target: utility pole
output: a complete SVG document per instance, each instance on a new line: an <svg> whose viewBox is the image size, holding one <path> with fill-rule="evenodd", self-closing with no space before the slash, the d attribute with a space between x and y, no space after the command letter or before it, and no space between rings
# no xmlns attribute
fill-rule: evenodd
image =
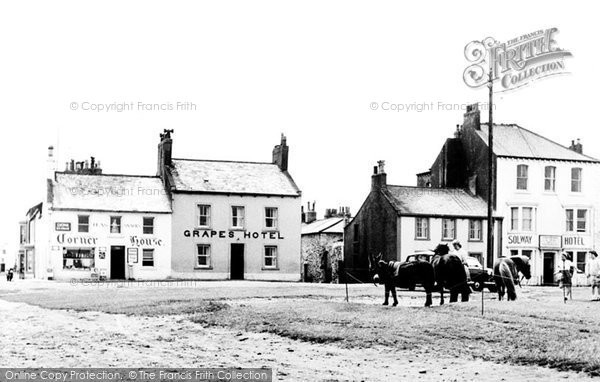
<svg viewBox="0 0 600 382"><path fill-rule="evenodd" d="M488 182L487 205L488 209L487 214L487 267L493 267L494 251L494 237L493 233L494 229L493 216L494 205L493 201L494 197L494 188L495 186L494 177L493 146L493 77L492 60L490 60L490 67L488 83L489 93L489 106L488 143Z"/></svg>

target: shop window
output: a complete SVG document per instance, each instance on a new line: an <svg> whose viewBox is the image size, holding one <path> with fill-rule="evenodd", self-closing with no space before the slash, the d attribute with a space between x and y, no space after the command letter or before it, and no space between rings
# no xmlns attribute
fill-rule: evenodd
<svg viewBox="0 0 600 382"><path fill-rule="evenodd" d="M202 268L209 268L211 265L211 248L209 244L198 244L197 247L196 266Z"/></svg>
<svg viewBox="0 0 600 382"><path fill-rule="evenodd" d="M78 215L78 232L85 232L85 233L89 232L89 215Z"/></svg>
<svg viewBox="0 0 600 382"><path fill-rule="evenodd" d="M121 233L121 216L111 216L110 219L110 233L114 234L118 234Z"/></svg>
<svg viewBox="0 0 600 382"><path fill-rule="evenodd" d="M277 246L265 246L264 251L264 267L267 268L277 268Z"/></svg>
<svg viewBox="0 0 600 382"><path fill-rule="evenodd" d="M582 169L580 168L572 168L571 171L571 191L574 192L581 192L582 173Z"/></svg>
<svg viewBox="0 0 600 382"><path fill-rule="evenodd" d="M94 257L94 250L91 248L65 248L63 251L63 269L72 270L91 270L95 266Z"/></svg>
<svg viewBox="0 0 600 382"><path fill-rule="evenodd" d="M577 270L583 273L585 272L586 260L587 256L587 252L582 251L578 251L576 257L576 266Z"/></svg>
<svg viewBox="0 0 600 382"><path fill-rule="evenodd" d="M154 217L143 217L143 234L154 234Z"/></svg>
<svg viewBox="0 0 600 382"><path fill-rule="evenodd" d="M240 206L233 206L232 209L232 228L244 228L245 220L245 211L244 207Z"/></svg>
<svg viewBox="0 0 600 382"><path fill-rule="evenodd" d="M442 219L442 240L452 240L456 238L456 220L454 219Z"/></svg>
<svg viewBox="0 0 600 382"><path fill-rule="evenodd" d="M211 206L209 205L198 205L198 227L210 227L211 223Z"/></svg>
<svg viewBox="0 0 600 382"><path fill-rule="evenodd" d="M546 166L545 168L545 172L544 187L545 191L550 191L554 192L555 190L556 174L556 167L552 166Z"/></svg>
<svg viewBox="0 0 600 382"><path fill-rule="evenodd" d="M470 221L469 219L469 240L472 241L481 241L482 239L482 220L475 220L471 219Z"/></svg>
<svg viewBox="0 0 600 382"><path fill-rule="evenodd" d="M517 190L527 190L528 188L528 166L523 164L517 166Z"/></svg>
<svg viewBox="0 0 600 382"><path fill-rule="evenodd" d="M415 223L416 224L415 229L415 236L417 239L428 240L430 236L429 225L429 218L416 218Z"/></svg>
<svg viewBox="0 0 600 382"><path fill-rule="evenodd" d="M278 225L278 209L274 207L266 207L265 210L265 227L268 229L277 229Z"/></svg>
<svg viewBox="0 0 600 382"><path fill-rule="evenodd" d="M142 252L142 266L147 267L153 267L154 265L154 249L143 249Z"/></svg>

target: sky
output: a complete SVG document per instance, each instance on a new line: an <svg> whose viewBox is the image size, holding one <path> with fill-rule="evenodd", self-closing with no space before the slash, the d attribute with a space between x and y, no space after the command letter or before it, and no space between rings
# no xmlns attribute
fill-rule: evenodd
<svg viewBox="0 0 600 382"><path fill-rule="evenodd" d="M55 146L60 170L69 159L84 160L94 155L106 173L156 174L158 134L165 128L173 129L173 157L257 161L271 161L271 151L283 132L290 147L289 170L302 192L303 203L315 201L320 218L326 208L349 206L356 212L369 191L372 169L378 160L385 160L389 184L416 185L416 173L428 170L442 145L462 121L465 104L487 101L487 89L471 89L463 82L463 72L468 65L463 52L467 42L492 37L503 42L537 30L557 27L556 44L574 55L564 61L569 74L547 78L520 89L495 95L494 122L516 123L565 145L580 137L585 154L600 158L598 125L596 121L599 57L594 3L541 1L489 3L482 2L302 1L221 1L217 2L97 1L21 1L0 3L0 110L2 186L0 190L0 245L17 248L19 222L30 207L45 199L47 146ZM434 104L433 109L420 111L371 110L371 104ZM172 110L154 110L147 104L171 105ZM129 109L118 112L116 106L129 105Z"/></svg>

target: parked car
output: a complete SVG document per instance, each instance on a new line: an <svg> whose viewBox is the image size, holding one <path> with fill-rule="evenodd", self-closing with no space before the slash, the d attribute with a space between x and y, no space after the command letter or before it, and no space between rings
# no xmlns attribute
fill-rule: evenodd
<svg viewBox="0 0 600 382"><path fill-rule="evenodd" d="M486 288L491 292L496 292L496 287L493 278L493 270L486 268L485 270L477 259L469 256L467 259L467 267L469 270L470 280L471 280L469 284L474 291L480 291L484 288ZM432 251L419 251L407 256L406 261L425 261L430 262L434 254ZM414 291L414 288L409 289Z"/></svg>

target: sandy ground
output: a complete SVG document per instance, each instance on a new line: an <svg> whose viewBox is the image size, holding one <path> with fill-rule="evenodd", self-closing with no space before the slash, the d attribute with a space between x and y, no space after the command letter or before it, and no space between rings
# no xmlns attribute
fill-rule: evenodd
<svg viewBox="0 0 600 382"><path fill-rule="evenodd" d="M141 317L90 312L49 310L25 304L0 300L1 331L0 344L0 367L244 367L272 367L278 380L309 381L365 381L376 380L413 381L527 381L540 380L549 381L564 380L587 381L592 379L582 374L561 372L541 367L519 366L472 360L433 357L427 353L415 354L404 351L391 352L383 349L346 349L331 345L319 345L296 341L270 334L239 332L224 329L204 328L183 316Z"/></svg>

